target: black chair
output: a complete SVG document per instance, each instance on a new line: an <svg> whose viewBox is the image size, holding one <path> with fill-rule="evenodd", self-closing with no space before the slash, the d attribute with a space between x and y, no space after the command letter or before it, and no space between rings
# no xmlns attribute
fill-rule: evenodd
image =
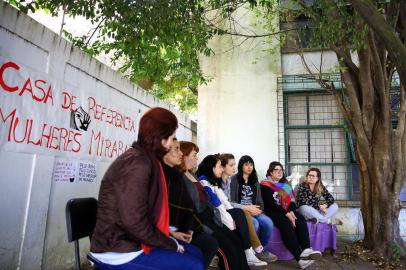
<svg viewBox="0 0 406 270"><path fill-rule="evenodd" d="M79 243L79 239L86 237L89 237L90 240L96 223L97 213L97 200L94 198L75 198L68 201L66 205L66 212L65 210L66 218L68 238L69 243L74 241L75 247L75 270L81 270L80 264Z"/></svg>

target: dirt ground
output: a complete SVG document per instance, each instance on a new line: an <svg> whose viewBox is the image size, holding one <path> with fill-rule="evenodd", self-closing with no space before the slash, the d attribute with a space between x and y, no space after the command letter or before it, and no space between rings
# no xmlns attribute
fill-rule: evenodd
<svg viewBox="0 0 406 270"><path fill-rule="evenodd" d="M323 257L305 270L373 270L377 269L394 270L406 269L406 258L401 258L397 263L393 260L386 260L383 258L378 259L372 255L366 252L352 242L344 241L338 241L337 246L337 251L332 254L323 253ZM279 261L272 263L265 267L251 267L252 270L292 270L296 270L300 269L296 261L294 260L290 260L288 261ZM217 268L210 268L210 270L213 270Z"/></svg>

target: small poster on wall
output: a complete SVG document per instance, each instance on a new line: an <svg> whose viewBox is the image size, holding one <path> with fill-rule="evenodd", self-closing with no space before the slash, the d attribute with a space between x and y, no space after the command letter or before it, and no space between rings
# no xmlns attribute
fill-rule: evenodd
<svg viewBox="0 0 406 270"><path fill-rule="evenodd" d="M86 182L87 183L95 183L97 178L96 168L96 164L95 162L80 160L72 160L57 158L54 163L53 175L53 179L55 182L74 183Z"/></svg>

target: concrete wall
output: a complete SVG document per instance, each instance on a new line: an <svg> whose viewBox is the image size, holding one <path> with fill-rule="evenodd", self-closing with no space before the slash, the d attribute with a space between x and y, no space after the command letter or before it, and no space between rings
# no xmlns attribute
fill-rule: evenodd
<svg viewBox="0 0 406 270"><path fill-rule="evenodd" d="M70 269L74 262L73 245L67 242L65 215L65 205L68 199L76 197L97 197L100 180L113 158L101 158L93 156L84 156L66 155L59 151L39 152L28 150L9 151L4 147L8 142L0 141L0 229L0 269ZM4 2L0 2L0 56L24 64L23 68L50 78L57 85L67 84L77 86L82 92L93 91L96 97L107 100L110 106L118 108L125 108L136 120L150 107L160 106L172 109L107 67L76 48L24 14L19 12ZM95 163L97 179L93 183L80 182L74 183L53 181L54 162L60 160ZM176 112L180 123L177 134L178 138L188 140L192 139L191 122L186 115ZM8 106L7 92L0 86L0 109ZM6 123L0 121L0 134L5 133ZM22 113L30 115L29 106L21 106ZM88 249L88 242L83 240L82 249Z"/></svg>
<svg viewBox="0 0 406 270"><path fill-rule="evenodd" d="M235 154L237 161L244 154L252 155L259 177L264 177L269 162L278 159L277 83L277 77L281 75L281 62L279 50L272 54L268 51L269 46L262 43L266 40L257 39L244 41L244 38L239 38L227 36L215 37L209 44L215 53L214 57L201 57L201 65L205 74L209 75L213 79L210 83L199 88L198 119L198 144L201 150L199 154L201 159L208 154L229 152ZM237 15L241 28L245 27L253 29L253 24L258 19L242 7L241 14ZM260 30L254 28L256 32L260 34Z"/></svg>
<svg viewBox="0 0 406 270"><path fill-rule="evenodd" d="M334 73L338 72L337 59L336 54L332 51L324 51L322 52L314 51L312 52L304 52L303 55L304 59L308 66L311 72L315 74L320 73ZM308 74L308 70L304 66L302 59L298 54L294 53L287 53L281 55L282 61L282 74L285 75ZM358 58L356 54L352 54L351 56L355 64L359 63L358 62Z"/></svg>
<svg viewBox="0 0 406 270"><path fill-rule="evenodd" d="M337 236L341 238L353 240L358 240L363 239L364 233L364 229L363 225L362 214L360 208L348 207L341 207L337 213L336 218L340 219L343 223L343 225L337 226L338 231ZM406 240L406 209L401 209L400 211L399 218L400 234L403 239Z"/></svg>
<svg viewBox="0 0 406 270"><path fill-rule="evenodd" d="M305 60L311 71L317 74L321 70L322 73L335 72L334 70L337 64L337 59L335 53L331 51L325 51L321 56L320 52L304 52L303 55ZM308 72L304 65L303 65L301 57L295 53L282 54L282 70L283 75L307 74Z"/></svg>

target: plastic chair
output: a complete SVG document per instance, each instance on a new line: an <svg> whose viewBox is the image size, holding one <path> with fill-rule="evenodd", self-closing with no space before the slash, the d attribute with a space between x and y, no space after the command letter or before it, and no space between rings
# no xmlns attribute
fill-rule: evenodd
<svg viewBox="0 0 406 270"><path fill-rule="evenodd" d="M76 199L71 199L67 202L65 211L66 217L68 240L70 242L74 242L75 248L75 269L79 270L82 268L80 266L79 239L86 237L89 237L90 240L96 223L97 213L97 200L94 198L74 198Z"/></svg>

